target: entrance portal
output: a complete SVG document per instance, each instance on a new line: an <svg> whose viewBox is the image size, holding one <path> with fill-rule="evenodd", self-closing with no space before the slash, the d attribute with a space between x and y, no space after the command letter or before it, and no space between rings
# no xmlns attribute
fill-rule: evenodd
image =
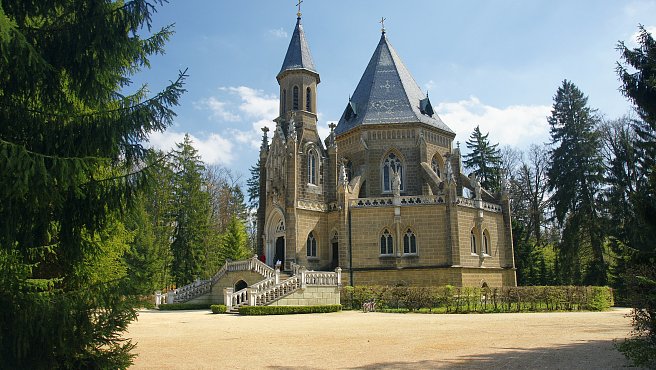
<svg viewBox="0 0 656 370"><path fill-rule="evenodd" d="M331 266L331 270L334 270L337 266L338 268L338 243L337 241L333 241L332 244L332 255Z"/></svg>
<svg viewBox="0 0 656 370"><path fill-rule="evenodd" d="M273 261L274 265L278 262L276 261L281 261L282 265L281 269L284 269L285 257L285 242L284 237L281 236L276 239L275 248L275 252Z"/></svg>

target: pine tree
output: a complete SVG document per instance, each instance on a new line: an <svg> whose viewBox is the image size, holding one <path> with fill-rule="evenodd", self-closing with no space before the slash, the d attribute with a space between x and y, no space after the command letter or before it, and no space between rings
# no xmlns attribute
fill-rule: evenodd
<svg viewBox="0 0 656 370"><path fill-rule="evenodd" d="M631 50L622 43L618 45L624 64L618 63L617 71L621 80L623 93L632 103L641 120L636 123L635 130L637 137L635 144L639 166L639 175L637 183L637 190L631 198L631 204L636 216L633 221L638 232L633 234L628 243L631 253L627 255L626 282L630 304L634 309L632 315L635 333L637 337L625 353L632 356L637 366L656 367L656 247L654 243L656 236L656 39L641 25L638 39L639 46ZM634 357L643 353L642 358Z"/></svg>
<svg viewBox="0 0 656 370"><path fill-rule="evenodd" d="M499 190L500 184L501 154L497 144L491 145L488 139L489 133L483 136L478 125L466 143L467 148L472 151L465 155L464 165L474 173L480 181L483 188L494 191Z"/></svg>
<svg viewBox="0 0 656 370"><path fill-rule="evenodd" d="M174 211L175 228L171 248L173 257L172 266L172 274L177 286L185 285L202 276L206 256L205 245L208 239L210 214L210 199L203 182L204 165L199 156L197 151L192 145L190 137L186 134L183 142L177 144L177 149L173 151L174 187Z"/></svg>
<svg viewBox="0 0 656 370"><path fill-rule="evenodd" d="M222 236L222 242L221 246L222 254L224 260L233 260L231 261L241 260L249 257L252 253L249 248L249 244L248 235L243 220L239 219L236 215L232 215L225 232Z"/></svg>
<svg viewBox="0 0 656 370"><path fill-rule="evenodd" d="M566 80L557 90L551 115L548 119L553 147L551 151L551 166L548 171L549 187L553 193L552 200L556 217L559 223L564 226L560 249L567 257L560 261L575 262L573 266L561 265L562 270L570 270L573 276L578 276L582 273L577 266L583 266L581 259L587 260L586 284L605 285L607 278L603 244L604 238L602 220L598 214L597 200L603 179L603 162L600 152L600 134L596 127L598 122L591 108L587 107L587 97L572 83ZM586 252L585 247L591 250L591 257Z"/></svg>
<svg viewBox="0 0 656 370"><path fill-rule="evenodd" d="M258 159L257 163L249 168L250 177L247 181L248 202L248 206L252 209L257 209L259 206L259 201L260 193L259 195L260 185L260 159Z"/></svg>
<svg viewBox="0 0 656 370"><path fill-rule="evenodd" d="M161 52L172 31L168 26L142 39L150 30L155 1L135 0L127 2L8 0L0 4L0 192L0 360L5 368L126 368L131 362L133 344L120 335L135 316L135 301L127 288L121 259L130 237L116 219L131 207L136 193L148 180L151 168L139 167L148 151L140 145L151 132L164 130L171 122L181 93L184 74L157 95L147 98L145 87L128 96L121 94L130 89L130 75L149 65L149 56Z"/></svg>

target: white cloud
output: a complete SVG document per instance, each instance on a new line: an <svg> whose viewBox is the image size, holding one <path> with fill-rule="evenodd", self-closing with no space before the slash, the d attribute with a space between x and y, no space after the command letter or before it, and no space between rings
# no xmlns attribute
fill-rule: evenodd
<svg viewBox="0 0 656 370"><path fill-rule="evenodd" d="M468 139L474 129L478 124L483 133L490 132L490 142L522 148L528 147L530 144L546 142L549 137L549 128L546 118L550 114L551 106L541 105L516 105L500 108L486 105L477 98L472 96L467 100L440 103L435 110L445 123L456 132L456 140L461 142L461 148L465 148L464 142Z"/></svg>
<svg viewBox="0 0 656 370"><path fill-rule="evenodd" d="M223 121L234 122L240 120L240 116L229 111L226 108L227 103L223 102L219 100L215 97L210 97L197 102L192 103L196 109L207 109L211 111L211 117Z"/></svg>
<svg viewBox="0 0 656 370"><path fill-rule="evenodd" d="M277 29L272 29L268 30L268 34L276 38L288 38L288 34L282 27Z"/></svg>
<svg viewBox="0 0 656 370"><path fill-rule="evenodd" d="M432 80L430 80L424 84L424 90L428 92L433 89L434 86L435 88L435 82Z"/></svg>
<svg viewBox="0 0 656 370"><path fill-rule="evenodd" d="M190 135L194 148L197 149L203 161L207 164L219 164L228 165L234 160L233 149L233 143L229 140L220 136L220 135L212 132L207 138L203 139ZM185 133L168 130L162 133L158 132L151 134L149 142L151 146L164 151L169 151L175 148L177 143L183 142Z"/></svg>

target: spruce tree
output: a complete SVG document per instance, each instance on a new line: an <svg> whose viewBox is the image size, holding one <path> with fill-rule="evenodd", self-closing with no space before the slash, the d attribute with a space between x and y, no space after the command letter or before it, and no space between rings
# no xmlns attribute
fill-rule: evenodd
<svg viewBox="0 0 656 370"><path fill-rule="evenodd" d="M221 246L222 256L224 260L233 260L231 261L241 260L247 258L252 254L249 248L249 240L243 220L239 219L236 215L232 215L225 231L222 237L222 242Z"/></svg>
<svg viewBox="0 0 656 370"><path fill-rule="evenodd" d="M622 83L622 92L632 103L641 120L636 123L634 128L637 136L635 143L640 175L637 179L637 190L631 198L632 209L635 213L634 228L639 231L628 240L626 278L629 302L634 309L632 313L635 335L634 341L625 343L625 347L620 347L638 365L652 368L656 366L656 247L654 243L656 236L656 40L644 27L639 26L638 48L630 49L621 42L618 47L624 63L618 63L617 71Z"/></svg>
<svg viewBox="0 0 656 370"><path fill-rule="evenodd" d="M551 157L551 166L548 171L549 187L553 193L552 200L556 217L559 223L564 227L560 250L568 258L563 258L561 262L569 261L575 264L561 266L577 284L582 272L579 266L587 265L586 284L604 285L607 281L603 242L604 238L602 219L599 217L597 200L603 179L603 160L600 154L600 134L597 128L598 121L592 109L587 106L587 97L572 83L565 80L557 90L551 114L548 118L553 148L550 153Z"/></svg>
<svg viewBox="0 0 656 370"><path fill-rule="evenodd" d="M7 368L126 368L131 362L133 344L120 335L137 315L121 261L128 238L118 219L132 205L139 188L148 183L151 167L140 167L147 151L141 144L151 132L164 130L171 123L182 89L183 74L172 84L156 95L147 98L145 86L131 95L123 95L130 87L130 76L149 64L149 56L161 52L172 31L167 27L149 35L155 1L136 0L127 2L8 0L0 3L0 204L0 365Z"/></svg>
<svg viewBox="0 0 656 370"><path fill-rule="evenodd" d="M477 126L466 143L467 148L472 152L465 155L464 165L474 173L480 181L483 188L494 191L499 190L501 174L501 154L497 144L490 144L488 137L489 133L483 135L480 130L479 126Z"/></svg>
<svg viewBox="0 0 656 370"><path fill-rule="evenodd" d="M260 186L260 159L258 159L257 163L249 168L250 177L247 181L248 202L248 206L252 209L257 209L259 206L259 200L260 192L259 194Z"/></svg>
<svg viewBox="0 0 656 370"><path fill-rule="evenodd" d="M190 137L186 134L183 142L177 144L177 148L173 153L172 165L174 170L174 216L175 228L171 248L173 257L172 266L172 273L177 286L185 285L202 276L206 253L204 252L209 230L210 210L210 200L203 178L205 168L196 149L192 145Z"/></svg>

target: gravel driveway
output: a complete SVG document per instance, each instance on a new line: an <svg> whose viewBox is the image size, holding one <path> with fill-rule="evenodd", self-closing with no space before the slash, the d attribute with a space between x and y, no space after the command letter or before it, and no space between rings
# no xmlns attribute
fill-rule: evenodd
<svg viewBox="0 0 656 370"><path fill-rule="evenodd" d="M628 309L614 309L607 312L472 314L468 315L367 313L352 311L324 314L246 317L235 315L213 315L206 311L140 311L138 320L129 327L128 337L138 343L134 369L298 369L350 368L355 369L502 368L527 369L606 369L627 367L626 359L613 347L613 340L626 337L631 329Z"/></svg>

